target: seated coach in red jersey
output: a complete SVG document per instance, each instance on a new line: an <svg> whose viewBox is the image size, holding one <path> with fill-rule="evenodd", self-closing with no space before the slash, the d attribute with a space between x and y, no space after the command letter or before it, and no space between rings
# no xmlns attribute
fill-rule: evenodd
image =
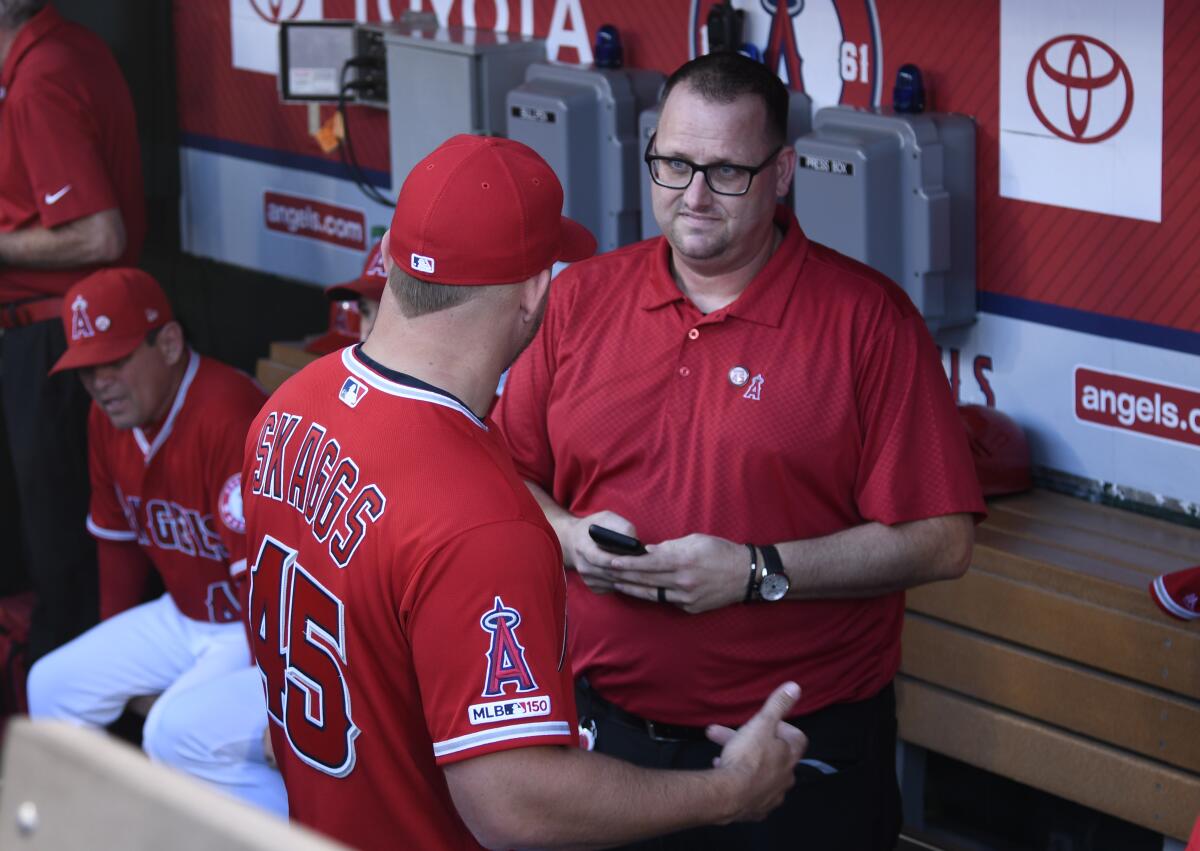
<svg viewBox="0 0 1200 851"><path fill-rule="evenodd" d="M74 376L46 374L66 347L59 319L62 296L72 285L101 266L137 264L145 230L141 167L134 112L126 83L110 52L96 35L64 19L43 0L0 0L0 402L7 433L7 451L11 456L21 520L21 540L12 544L5 568L13 572L22 562L38 596L29 643L34 660L96 622L95 553L84 526L88 500L86 437L87 395ZM2 576L0 582L11 587L13 576Z"/></svg>
<svg viewBox="0 0 1200 851"><path fill-rule="evenodd" d="M762 824L684 832L652 847L892 851L901 821L894 763L896 723L892 682L899 663L905 587L962 575L973 544L973 514L985 511L967 445L935 347L922 318L900 287L869 268L808 240L790 210L776 201L790 189L797 154L785 144L788 91L766 67L735 54L710 54L682 66L668 81L658 127L646 150L655 217L664 235L573 265L555 280L541 334L514 366L495 414L518 467L555 528L569 571L569 623L582 715L597 725L597 750L645 765L704 766L717 754L702 726L743 717L784 676L805 689L794 718L812 742L788 800ZM649 543L648 554L617 556L601 550L588 534L593 523Z"/></svg>
<svg viewBox="0 0 1200 851"><path fill-rule="evenodd" d="M119 268L94 272L68 291L61 321L71 345L53 369L82 384L93 399L88 437L92 486L86 528L98 541L102 622L33 664L28 683L30 715L101 727L115 720L134 696L158 695L143 725L143 747L149 756L282 816L288 813L280 773L267 764L263 746L266 717L258 671L252 666L244 623L245 542L240 483L241 450L247 427L266 398L249 376L191 350L159 284L141 269ZM167 593L143 603L144 578L150 567L159 573Z"/></svg>

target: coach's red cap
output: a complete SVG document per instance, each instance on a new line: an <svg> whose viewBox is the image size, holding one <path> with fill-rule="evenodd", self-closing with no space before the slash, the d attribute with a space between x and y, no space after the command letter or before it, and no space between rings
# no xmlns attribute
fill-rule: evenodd
<svg viewBox="0 0 1200 851"><path fill-rule="evenodd" d="M53 374L63 370L102 365L119 360L132 353L144 341L148 331L166 324L174 319L169 302L156 280L145 272L135 268L107 268L95 272L81 280L68 290L63 300L62 318L68 349L49 371Z"/></svg>
<svg viewBox="0 0 1200 851"><path fill-rule="evenodd" d="M354 280L329 286L325 291L331 301L351 301L364 297L378 302L382 300L382 294L387 281L387 272L382 254L382 243L377 243L370 251L360 276Z"/></svg>
<svg viewBox="0 0 1200 851"><path fill-rule="evenodd" d="M443 143L414 167L403 184L392 221L389 251L399 267L415 277L432 283L458 285L508 284L524 280L560 261L574 262L593 255L597 243L585 227L562 215L563 190L551 167L531 148L513 140L460 134Z"/></svg>

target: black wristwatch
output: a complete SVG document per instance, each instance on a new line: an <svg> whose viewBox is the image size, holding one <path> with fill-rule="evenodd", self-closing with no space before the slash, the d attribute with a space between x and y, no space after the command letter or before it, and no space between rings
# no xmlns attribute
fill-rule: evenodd
<svg viewBox="0 0 1200 851"><path fill-rule="evenodd" d="M780 557L775 546L771 545L760 545L759 549L762 553L764 564L764 572L758 588L758 592L761 599L768 602L774 602L784 599L790 589L790 579L784 571Z"/></svg>

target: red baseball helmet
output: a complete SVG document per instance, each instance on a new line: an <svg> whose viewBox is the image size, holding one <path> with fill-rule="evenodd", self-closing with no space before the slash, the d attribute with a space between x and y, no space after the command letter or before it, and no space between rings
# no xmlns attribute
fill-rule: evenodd
<svg viewBox="0 0 1200 851"><path fill-rule="evenodd" d="M1016 493L1032 488L1031 453L1024 431L1012 418L994 408L972 404L957 407L966 430L977 474L985 497Z"/></svg>

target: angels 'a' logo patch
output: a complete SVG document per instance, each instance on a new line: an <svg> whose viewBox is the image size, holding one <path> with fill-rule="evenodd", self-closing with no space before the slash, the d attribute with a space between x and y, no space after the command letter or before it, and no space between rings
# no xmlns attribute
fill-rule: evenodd
<svg viewBox="0 0 1200 851"><path fill-rule="evenodd" d="M71 339L76 340L93 337L95 333L92 322L87 312L88 303L81 295L76 297L71 306L72 313L71 330Z"/></svg>
<svg viewBox="0 0 1200 851"><path fill-rule="evenodd" d="M505 606L500 596L495 596L493 607L484 613L480 620L481 628L490 635L490 644L486 654L487 662L487 672L482 697L499 697L504 695L506 686L515 684L515 693L521 694L537 690L538 686L525 658L525 649L518 640L516 631L521 622L521 616L518 610Z"/></svg>
<svg viewBox="0 0 1200 851"><path fill-rule="evenodd" d="M243 502L241 490L241 473L235 473L227 479L222 487L218 502L218 509L220 517L225 526L233 532L239 534L245 534L245 523L243 511Z"/></svg>

